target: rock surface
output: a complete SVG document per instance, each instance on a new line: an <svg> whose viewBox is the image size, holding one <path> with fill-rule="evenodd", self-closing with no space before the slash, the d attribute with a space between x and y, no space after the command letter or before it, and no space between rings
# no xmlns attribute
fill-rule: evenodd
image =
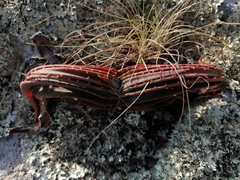
<svg viewBox="0 0 240 180"><path fill-rule="evenodd" d="M24 125L24 119L33 119L32 106L20 91L19 86L25 64L32 56L39 55L29 38L39 30L52 40L53 44L58 45L62 42L66 35L75 30L80 29L93 21L99 15L82 7L86 1L82 0L63 1L53 0L25 1L15 0L17 1L0 1L0 8L0 108L0 179L7 179L98 179L224 179L240 179L240 84L240 53L240 25L224 25L208 26L208 32L227 42L224 46L210 40L204 44L206 53L205 62L217 65L224 70L229 82L221 97L216 97L205 101L201 100L191 105L189 115L187 107L181 124L175 123L177 119L174 112L177 107L173 107L173 111L164 109L157 110L151 113L145 112L127 112L105 132L99 138L93 145L87 155L83 155L94 137L122 112L105 112L78 105L70 100L51 100L52 125L47 128L35 133L8 136L5 132L6 128L13 126ZM203 1L192 11L197 15L193 18L184 16L184 20L196 26L212 23L221 20L227 22L239 23L240 11L238 1L209 0ZM96 0L93 3L103 6L107 6L109 2ZM164 0L164 4L174 4L174 0ZM55 52L61 52L61 49L56 47ZM192 130L188 130L190 125Z"/></svg>

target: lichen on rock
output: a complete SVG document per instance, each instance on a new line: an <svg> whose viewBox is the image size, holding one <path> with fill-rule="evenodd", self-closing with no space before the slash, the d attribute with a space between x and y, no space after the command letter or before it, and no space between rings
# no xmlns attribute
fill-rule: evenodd
<svg viewBox="0 0 240 180"><path fill-rule="evenodd" d="M81 106L69 100L51 100L50 111L52 115L52 122L50 126L37 132L25 135L20 140L20 145L22 160L21 168L12 167L11 171L6 167L0 171L0 178L16 177L22 179L77 179L81 178L88 179L174 179L233 179L239 177L240 118L239 81L240 74L239 67L239 51L240 47L239 40L240 27L236 25L220 24L204 29L210 34L216 36L225 43L221 44L210 39L203 43L206 51L203 61L209 63L216 64L225 71L225 76L229 79L229 83L221 97L217 97L206 100L199 100L190 105L191 114L185 109L182 123L178 124L173 112L180 107L175 106L172 110L158 109L150 113L145 113L127 111L123 116L99 137L90 149L87 155L84 154L95 136L120 114L121 110L111 111L101 111ZM21 92L19 88L25 63L33 56L39 56L29 37L40 30L49 37L55 46L61 44L66 35L95 21L99 15L80 6L89 2L84 0L78 0L24 1L17 1L0 2L0 83L0 135L1 139L0 150L4 145L4 141L9 141L12 136L6 138L5 130L10 126L23 125L25 120L32 120L33 116L32 106ZM183 16L183 20L197 27L222 21L239 23L239 3L234 4L226 0L202 0L190 9L187 16ZM22 44L20 50L13 46L10 41L9 34L14 35ZM179 1L171 0L161 1L163 7L171 8ZM97 0L92 2L100 6L107 6L110 2ZM224 9L229 2L233 8L228 15L228 9ZM19 67L13 77L15 68L10 69L20 61ZM192 121L191 132L188 123L189 117ZM54 52L62 52L57 46ZM10 149L8 153L13 153Z"/></svg>

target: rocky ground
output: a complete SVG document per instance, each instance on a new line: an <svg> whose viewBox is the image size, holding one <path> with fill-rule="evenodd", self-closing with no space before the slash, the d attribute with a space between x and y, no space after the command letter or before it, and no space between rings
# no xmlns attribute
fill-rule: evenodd
<svg viewBox="0 0 240 180"><path fill-rule="evenodd" d="M213 25L208 28L208 32L227 43L223 45L212 41L205 42L206 54L203 60L208 63L215 64L223 70L225 75L228 80L228 84L221 96L195 102L190 105L190 115L186 107L182 123L178 124L175 109L181 108L177 103L168 108L160 108L150 112L136 112L128 111L106 131L99 138L90 149L87 154L84 154L94 137L122 112L101 111L81 106L69 100L50 100L50 110L52 117L52 122L49 127L33 133L8 135L5 129L16 126L24 125L24 119L33 119L33 107L19 89L23 70L27 61L33 56L37 56L38 52L30 39L32 35L39 31L48 36L55 45L59 45L68 33L81 28L94 21L94 17L99 15L81 6L88 1L66 0L41 0L37 1L25 0L5 1L0 2L0 115L0 179L7 179L154 179L240 179L240 87L239 82L240 78L240 26L235 24L229 25ZM240 3L236 0L206 0L197 5L194 10L196 18L184 17L186 21L196 26L222 21L236 23L240 23ZM97 0L93 1L100 6L107 6L109 2ZM162 0L167 5L174 4L174 0ZM61 54L61 49L56 47L55 51Z"/></svg>

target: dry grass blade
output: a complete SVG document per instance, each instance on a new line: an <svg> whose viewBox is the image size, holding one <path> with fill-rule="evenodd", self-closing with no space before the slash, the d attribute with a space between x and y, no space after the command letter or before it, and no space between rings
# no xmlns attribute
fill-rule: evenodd
<svg viewBox="0 0 240 180"><path fill-rule="evenodd" d="M98 10L99 8L92 4L92 8L88 7L89 9L100 13L105 17L105 21L98 21L84 28L84 29L73 32L67 36L62 44L62 47L69 47L74 49L74 53L70 57L76 58L75 64L93 64L113 66L119 68L124 67L126 63L145 64L167 63L163 59L167 59L174 63L185 62L189 58L184 52L189 52L188 49L183 49L190 45L192 50L194 45L199 47L199 43L187 40L190 36L199 35L204 35L204 32L199 27L198 29L181 21L180 17L195 5L195 0L191 5L189 0L177 3L173 8L167 11L162 8L157 2L153 0L149 5L128 1L121 2L119 1L112 1L112 5L108 9ZM70 45L74 43L74 47ZM178 57L181 61L177 61Z"/></svg>
<svg viewBox="0 0 240 180"><path fill-rule="evenodd" d="M91 6L89 9L102 14L102 19L91 24L80 30L74 31L67 36L62 44L62 48L70 48L74 51L65 63L75 60L72 64L81 65L95 65L113 67L123 73L122 68L131 65L135 64L131 70L126 73L120 81L124 87L119 91L119 82L114 73L108 68L102 73L103 67L99 68L95 67L92 75L91 68L83 70L77 71L77 67L72 71L63 65L58 70L56 66L51 69L38 69L36 74L30 74L22 85L23 89L26 87L26 92L30 92L30 88L41 84L42 88L35 90L34 95L39 98L43 97L50 98L64 96L62 97L80 98L83 104L95 107L101 107L101 99L107 100L108 108L119 105L116 103L119 98L128 110L130 105L138 110L147 101L149 109L159 103L167 104L182 94L182 99L185 99L184 94L191 90L196 91L195 84L203 91L212 88L217 90L219 85L215 85L213 78L217 76L216 83L221 83L222 79L218 76L217 71L208 69L207 72L200 71L196 73L194 70L184 69L186 67L190 67L189 63L196 63L203 55L204 46L200 43L195 41L194 36L201 36L212 37L203 31L206 26L197 28L182 21L181 17L190 10L190 8L199 2L193 1L179 1L173 8L165 10L156 0L152 0L149 4L127 0L123 1L111 1L111 5L106 9L100 9L90 1ZM166 64L167 66L162 73L147 64ZM59 87L65 88L66 92L64 94ZM45 58L54 58L52 53ZM162 97L157 98L159 92L163 93ZM61 76L56 75L60 72L64 73ZM182 63L189 64L185 66L181 66ZM148 87L145 87L146 83L150 83ZM76 94L81 91L81 96ZM170 87L171 91L166 90ZM134 101L137 97L138 101Z"/></svg>
<svg viewBox="0 0 240 180"><path fill-rule="evenodd" d="M139 96L135 98L137 99L134 99L132 103L116 118L108 125L100 132L99 133L98 135L94 137L94 138L91 142L84 154L86 155L89 151L94 142L95 142L100 135L115 123L125 112L131 108L142 94L147 86L148 86L149 82L146 82L146 83L143 89L142 88L142 92L138 95Z"/></svg>
<svg viewBox="0 0 240 180"><path fill-rule="evenodd" d="M122 69L123 74L121 74L120 79L122 83L121 90L121 98L126 104L130 104L133 98L134 99L141 93L144 86L146 82L150 82L147 88L145 88L144 92L132 108L137 110L142 109L142 110L151 109L158 106L165 106L171 103L174 99L178 98L183 99L183 103L187 101L182 96L182 86L186 91L200 95L212 93L217 93L224 87L225 83L225 79L221 77L222 75L222 71L214 66L193 64L189 65L185 64L180 64L178 65L147 65L148 70L144 70L144 65L138 65L135 72L133 71L134 66ZM180 81L180 77L183 82Z"/></svg>
<svg viewBox="0 0 240 180"><path fill-rule="evenodd" d="M167 104L167 102L171 103L175 99L171 96L178 96L182 95L182 99L187 98L188 108L190 108L188 96L188 90L192 88L197 82L201 82L206 85L205 89L212 86L211 80L201 77L190 80L182 75L181 68L177 64L187 64L198 63L202 58L204 54L204 47L201 43L195 41L200 37L210 38L221 43L226 43L205 32L204 29L218 23L206 25L202 27L195 27L182 21L181 17L187 13L194 6L202 2L186 0L177 2L171 9L165 10L158 1L154 0L141 3L129 0L121 1L111 1L112 5L106 9L98 7L89 1L91 5L89 9L97 12L105 18L104 20L99 20L81 30L76 31L70 34L66 38L61 47L70 47L74 49L74 53L70 57L75 59L75 64L88 64L105 65L119 69L134 64L142 64L148 77L145 80L150 80L154 75L149 76L148 71L150 72L148 64L170 64L174 69L170 72L164 72L170 75L175 73L175 79L179 80L181 91L177 90L167 94L159 103ZM133 80L133 74L139 70L137 68L128 73L130 77L125 76L124 85ZM127 105L133 101L129 98L123 100ZM137 92L141 92L141 87L144 86L144 81L143 81ZM151 96L155 96L152 89ZM149 94L143 94L143 96L149 96ZM77 45L74 48L71 44ZM182 106L184 110L184 100ZM137 96L131 96L134 98ZM158 103L154 102L150 104Z"/></svg>

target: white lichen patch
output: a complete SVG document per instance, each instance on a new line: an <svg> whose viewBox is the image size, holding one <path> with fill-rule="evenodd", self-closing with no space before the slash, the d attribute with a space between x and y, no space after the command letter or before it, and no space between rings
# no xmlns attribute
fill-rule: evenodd
<svg viewBox="0 0 240 180"><path fill-rule="evenodd" d="M141 117L141 115L137 112L133 113L130 114L126 117L124 119L127 123L131 125L138 126L139 125L139 121Z"/></svg>
<svg viewBox="0 0 240 180"><path fill-rule="evenodd" d="M1 96L2 97L0 107L1 107L0 112L0 117L1 121L0 128L1 129L0 133L0 137L4 137L9 135L7 134L6 133L6 129L12 126L17 126L24 125L24 120L28 120L26 119L34 116L30 116L33 115L30 110L31 106L32 106L25 97L24 97L20 94L20 90L17 88L15 89L16 86L18 86L18 82L15 81L14 80L10 86L2 91Z"/></svg>
<svg viewBox="0 0 240 180"><path fill-rule="evenodd" d="M202 177L216 179L225 175L226 176L237 177L239 174L237 167L240 161L238 156L240 143L239 134L240 125L239 106L239 102L231 103L223 99L215 98L198 105L191 108L192 131L188 131L187 120L187 116L183 124L177 126L171 135L169 142L167 143L167 147L160 150L158 156L161 161L159 161L152 171L159 174L157 175L162 178L169 178L190 179ZM228 166L228 169L224 168Z"/></svg>
<svg viewBox="0 0 240 180"><path fill-rule="evenodd" d="M59 178L57 179L72 178L77 178L84 177L87 172L88 172L87 168L84 167L76 163L68 162L69 163L64 162L58 157L57 156L56 152L59 152L58 147L53 148L52 144L44 141L41 136L33 135L30 139L26 139L21 141L23 150L24 150L22 155L25 160L25 168L29 170L28 173L30 173L33 177L37 178L46 179ZM38 146L36 148L35 146L36 142ZM34 139L34 142L30 140Z"/></svg>

